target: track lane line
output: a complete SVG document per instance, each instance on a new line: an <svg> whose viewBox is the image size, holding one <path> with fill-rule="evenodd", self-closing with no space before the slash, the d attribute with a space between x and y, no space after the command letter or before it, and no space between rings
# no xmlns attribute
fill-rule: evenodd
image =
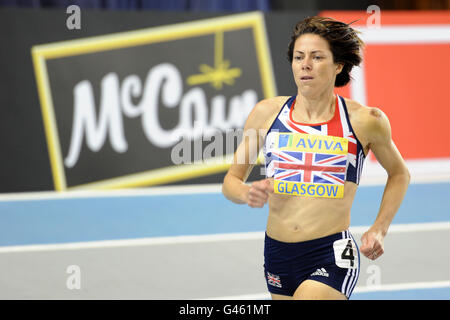
<svg viewBox="0 0 450 320"><path fill-rule="evenodd" d="M197 235L157 237L110 240L63 243L45 244L20 245L4 246L0 247L0 253L28 252L67 250L91 249L96 248L111 248L141 246L183 244L231 241L254 240L264 240L265 231L255 231L257 232L233 233ZM442 230L450 230L450 222L434 222L432 223L396 224L391 225L387 234L397 233L414 232L428 232ZM357 226L349 228L353 234L361 234L368 230L370 226Z"/></svg>
<svg viewBox="0 0 450 320"><path fill-rule="evenodd" d="M443 281L421 282L400 283L394 284L387 284L368 286L356 287L352 293L378 292L389 291L418 290L419 289L428 289L445 288L450 287L450 280L445 280ZM269 293L257 293L253 294L240 295L228 296L216 297L201 299L196 300L270 300L271 298Z"/></svg>

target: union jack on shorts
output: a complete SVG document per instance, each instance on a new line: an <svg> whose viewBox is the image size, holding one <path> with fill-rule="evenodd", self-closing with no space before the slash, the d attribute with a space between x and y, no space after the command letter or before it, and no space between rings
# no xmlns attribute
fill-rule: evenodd
<svg viewBox="0 0 450 320"><path fill-rule="evenodd" d="M280 288L282 287L280 279L281 278L277 275L272 274L268 272L267 272L267 280L270 285Z"/></svg>

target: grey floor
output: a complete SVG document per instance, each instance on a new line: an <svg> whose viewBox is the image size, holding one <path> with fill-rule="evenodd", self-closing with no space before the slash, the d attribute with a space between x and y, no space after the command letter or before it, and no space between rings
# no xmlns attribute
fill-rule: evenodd
<svg viewBox="0 0 450 320"><path fill-rule="evenodd" d="M252 239L250 240L235 240L194 243L186 243L82 249L0 252L0 299L204 299L267 293L263 273L263 239ZM450 232L446 230L391 233L385 238L385 254L374 262L361 255L361 271L357 287L366 287L373 282L375 271L382 285L414 282L445 281L450 280L450 251L448 247L450 240ZM66 272L71 264L79 267L78 277L80 289L69 289L67 282L73 274ZM361 234L353 233L359 245Z"/></svg>

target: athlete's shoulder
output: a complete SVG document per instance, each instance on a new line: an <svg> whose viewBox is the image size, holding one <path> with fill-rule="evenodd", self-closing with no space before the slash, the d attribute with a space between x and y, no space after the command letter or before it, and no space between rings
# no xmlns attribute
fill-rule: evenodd
<svg viewBox="0 0 450 320"><path fill-rule="evenodd" d="M270 98L264 99L258 102L255 108L262 112L270 112L276 110L280 110L286 102L290 97L288 96L277 96Z"/></svg>
<svg viewBox="0 0 450 320"><path fill-rule="evenodd" d="M247 120L247 124L251 127L256 128L254 127L262 128L266 127L268 122L273 121L276 116L286 102L290 97L288 96L279 96L275 97L264 99L258 102L252 110L249 115Z"/></svg>
<svg viewBox="0 0 450 320"><path fill-rule="evenodd" d="M386 115L380 108L376 107L367 106L353 100L345 98L347 109L352 125L358 127L358 131L362 132L366 136L386 136L390 135L390 125L388 117Z"/></svg>

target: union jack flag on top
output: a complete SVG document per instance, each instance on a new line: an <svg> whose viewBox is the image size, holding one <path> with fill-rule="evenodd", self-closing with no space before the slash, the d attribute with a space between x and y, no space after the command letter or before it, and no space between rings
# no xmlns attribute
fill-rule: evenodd
<svg viewBox="0 0 450 320"><path fill-rule="evenodd" d="M280 193L304 196L341 198L343 194L343 186L346 180L358 184L365 156L361 144L354 134L349 121L344 99L336 96L336 109L333 117L330 121L319 124L303 124L296 122L292 119L292 107L295 103L295 95L286 102L268 132L264 146L264 151L266 159L266 176L274 178L275 192Z"/></svg>
<svg viewBox="0 0 450 320"><path fill-rule="evenodd" d="M272 161L274 161L275 174L273 178L280 180L300 182L317 183L344 184L345 180L345 174L347 162L347 154L331 154L295 151L288 151L272 150ZM280 139L284 137L286 135L280 135ZM305 140L309 142L312 140Z"/></svg>

